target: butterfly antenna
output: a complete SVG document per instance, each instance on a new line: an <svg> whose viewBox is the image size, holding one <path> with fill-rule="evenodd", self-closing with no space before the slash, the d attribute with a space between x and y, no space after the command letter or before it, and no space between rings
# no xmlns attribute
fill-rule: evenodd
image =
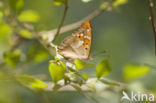
<svg viewBox="0 0 156 103"><path fill-rule="evenodd" d="M104 51L101 51L92 55L93 56L99 56L104 54L108 52L106 50L102 50Z"/></svg>

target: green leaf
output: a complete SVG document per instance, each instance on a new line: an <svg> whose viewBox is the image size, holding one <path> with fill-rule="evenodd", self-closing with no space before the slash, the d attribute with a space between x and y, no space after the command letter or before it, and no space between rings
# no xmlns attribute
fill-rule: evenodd
<svg viewBox="0 0 156 103"><path fill-rule="evenodd" d="M36 62L40 62L46 60L49 56L49 55L46 50L39 50L37 54L34 56L33 60Z"/></svg>
<svg viewBox="0 0 156 103"><path fill-rule="evenodd" d="M35 41L31 43L28 49L26 56L27 57L26 60L27 58L26 62L33 62L31 61L36 62L40 62L46 60L49 56L48 52L41 46L40 45L38 41Z"/></svg>
<svg viewBox="0 0 156 103"><path fill-rule="evenodd" d="M79 59L75 59L75 62L76 70L81 70L87 67L93 67L94 65L95 64L88 63L83 61Z"/></svg>
<svg viewBox="0 0 156 103"><path fill-rule="evenodd" d="M0 11L0 19L4 18L3 17L3 12Z"/></svg>
<svg viewBox="0 0 156 103"><path fill-rule="evenodd" d="M111 72L111 68L110 67L107 59L103 60L97 65L96 70L96 74L97 78L100 78L107 75Z"/></svg>
<svg viewBox="0 0 156 103"><path fill-rule="evenodd" d="M87 3L93 0L82 0L82 2Z"/></svg>
<svg viewBox="0 0 156 103"><path fill-rule="evenodd" d="M54 4L57 5L66 4L64 3L68 0L54 0Z"/></svg>
<svg viewBox="0 0 156 103"><path fill-rule="evenodd" d="M38 13L32 10L25 10L27 11L23 11L18 17L19 21L24 22L29 22L34 23L39 21L39 17Z"/></svg>
<svg viewBox="0 0 156 103"><path fill-rule="evenodd" d="M18 64L20 60L21 52L18 50L14 50L16 51L10 52L8 51L4 53L4 57L3 55L5 63L12 67L14 67Z"/></svg>
<svg viewBox="0 0 156 103"><path fill-rule="evenodd" d="M100 81L105 84L112 86L117 86L120 85L116 82L103 79L100 80Z"/></svg>
<svg viewBox="0 0 156 103"><path fill-rule="evenodd" d="M150 67L146 65L137 65L129 64L125 66L124 69L123 75L124 75L125 80L129 81L132 80L136 79L147 74L149 71Z"/></svg>
<svg viewBox="0 0 156 103"><path fill-rule="evenodd" d="M63 78L64 78L64 75L66 70L66 66L61 62L59 62L55 63L54 61L50 61L49 67L49 71L53 81L55 82L53 83L56 83Z"/></svg>
<svg viewBox="0 0 156 103"><path fill-rule="evenodd" d="M5 38L3 37L7 37L5 36L12 33L12 30L10 26L4 23L1 23L0 21L0 39Z"/></svg>
<svg viewBox="0 0 156 103"><path fill-rule="evenodd" d="M88 79L88 75L84 73L82 74L81 75L86 82Z"/></svg>
<svg viewBox="0 0 156 103"><path fill-rule="evenodd" d="M29 39L33 38L33 36L30 32L30 31L23 29L22 28L19 32L20 36L22 36L24 38Z"/></svg>
<svg viewBox="0 0 156 103"><path fill-rule="evenodd" d="M24 0L9 0L9 4L11 8L11 10L15 12L16 13L18 13L23 9L24 5Z"/></svg>
<svg viewBox="0 0 156 103"><path fill-rule="evenodd" d="M129 1L127 0L115 0L112 5L115 7L125 4Z"/></svg>
<svg viewBox="0 0 156 103"><path fill-rule="evenodd" d="M82 92L81 88L79 88L81 87L73 84L70 84L71 86L79 92Z"/></svg>
<svg viewBox="0 0 156 103"><path fill-rule="evenodd" d="M41 90L46 87L48 87L48 85L42 81L34 77L27 75L19 75L21 76L17 76L16 78L20 83L29 87L35 90Z"/></svg>

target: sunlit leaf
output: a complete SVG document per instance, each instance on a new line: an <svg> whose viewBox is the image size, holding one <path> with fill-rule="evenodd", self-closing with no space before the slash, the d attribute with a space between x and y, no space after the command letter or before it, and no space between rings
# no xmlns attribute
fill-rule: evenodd
<svg viewBox="0 0 156 103"><path fill-rule="evenodd" d="M88 63L79 59L75 59L75 62L76 70L81 70L87 67L91 67L95 65L94 64Z"/></svg>
<svg viewBox="0 0 156 103"><path fill-rule="evenodd" d="M47 87L48 87L47 84L40 80L34 77L27 75L20 75L21 76L17 76L16 80L17 79L20 83L29 87L33 89L38 90L39 88L39 90L44 88Z"/></svg>
<svg viewBox="0 0 156 103"><path fill-rule="evenodd" d="M110 67L107 59L103 60L97 65L96 70L96 74L97 78L100 78L107 75L111 72L111 68Z"/></svg>
<svg viewBox="0 0 156 103"><path fill-rule="evenodd" d="M55 63L54 61L50 61L49 66L49 71L53 81L55 82L53 83L56 83L63 78L66 70L66 66L61 62Z"/></svg>
<svg viewBox="0 0 156 103"><path fill-rule="evenodd" d="M22 36L24 38L29 39L33 38L33 36L30 32L30 31L23 29L22 28L19 32L20 36Z"/></svg>
<svg viewBox="0 0 156 103"><path fill-rule="evenodd" d="M82 0L82 2L88 3L89 2L93 0Z"/></svg>
<svg viewBox="0 0 156 103"><path fill-rule="evenodd" d="M43 50L39 50L38 52L33 59L34 61L39 62L45 60L49 57L49 53L48 55L47 51Z"/></svg>
<svg viewBox="0 0 156 103"><path fill-rule="evenodd" d="M4 53L4 58L5 64L6 62L9 66L14 67L19 63L20 59L21 52L18 50L16 50L12 52L8 51Z"/></svg>
<svg viewBox="0 0 156 103"><path fill-rule="evenodd" d="M70 85L79 92L81 92L82 91L80 87L76 85L72 84Z"/></svg>
<svg viewBox="0 0 156 103"><path fill-rule="evenodd" d="M119 85L118 82L110 81L103 79L100 80L100 81L105 84L114 86L115 85Z"/></svg>
<svg viewBox="0 0 156 103"><path fill-rule="evenodd" d="M0 23L0 39L1 39L7 35L7 34L11 34L12 32L12 30L9 25L8 25L4 23Z"/></svg>
<svg viewBox="0 0 156 103"><path fill-rule="evenodd" d="M86 82L88 79L88 75L84 73L82 74L81 75Z"/></svg>
<svg viewBox="0 0 156 103"><path fill-rule="evenodd" d="M24 0L9 0L9 4L13 12L14 11L16 13L18 13L23 9L24 5Z"/></svg>
<svg viewBox="0 0 156 103"><path fill-rule="evenodd" d="M33 23L39 21L39 17L38 13L32 10L25 10L27 11L23 11L18 17L18 19L22 22L32 22Z"/></svg>
<svg viewBox="0 0 156 103"><path fill-rule="evenodd" d="M115 0L112 5L115 7L125 4L129 1L127 0Z"/></svg>
<svg viewBox="0 0 156 103"><path fill-rule="evenodd" d="M57 5L65 4L66 0L54 0L54 4Z"/></svg>
<svg viewBox="0 0 156 103"><path fill-rule="evenodd" d="M100 7L101 10L105 10L109 5L109 3L107 2L105 2L101 4Z"/></svg>
<svg viewBox="0 0 156 103"><path fill-rule="evenodd" d="M26 62L32 62L30 61L36 62L40 62L45 60L49 57L49 53L41 46L40 45L39 43L35 41L36 42L33 42L29 47L26 55L27 59L26 57Z"/></svg>
<svg viewBox="0 0 156 103"><path fill-rule="evenodd" d="M125 80L129 81L132 80L136 79L147 74L149 71L150 67L146 65L137 65L129 64L125 66L124 69L123 75L124 75Z"/></svg>
<svg viewBox="0 0 156 103"><path fill-rule="evenodd" d="M3 17L3 12L0 11L0 19L4 18Z"/></svg>

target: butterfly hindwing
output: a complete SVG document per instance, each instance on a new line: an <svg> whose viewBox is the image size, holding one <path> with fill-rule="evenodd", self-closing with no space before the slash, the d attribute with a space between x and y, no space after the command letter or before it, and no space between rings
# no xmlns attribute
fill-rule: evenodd
<svg viewBox="0 0 156 103"><path fill-rule="evenodd" d="M77 58L82 59L88 59L90 52L91 45L92 39L92 30L90 22L87 21L83 23L79 29L79 30L73 33L72 32L72 36L70 36L64 39L61 44L58 48L58 53L59 53L65 57L68 58L73 59Z"/></svg>

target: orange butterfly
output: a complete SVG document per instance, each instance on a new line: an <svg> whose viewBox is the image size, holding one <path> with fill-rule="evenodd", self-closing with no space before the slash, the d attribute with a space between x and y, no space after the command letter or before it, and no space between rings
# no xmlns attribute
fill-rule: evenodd
<svg viewBox="0 0 156 103"><path fill-rule="evenodd" d="M87 21L83 23L77 31L72 33L72 35L65 38L60 45L59 47L58 45L58 50L57 52L62 55L66 58L72 59L76 59L77 58L83 60L88 60L90 56L89 57L90 53L91 46L92 40L92 30L91 23Z"/></svg>

